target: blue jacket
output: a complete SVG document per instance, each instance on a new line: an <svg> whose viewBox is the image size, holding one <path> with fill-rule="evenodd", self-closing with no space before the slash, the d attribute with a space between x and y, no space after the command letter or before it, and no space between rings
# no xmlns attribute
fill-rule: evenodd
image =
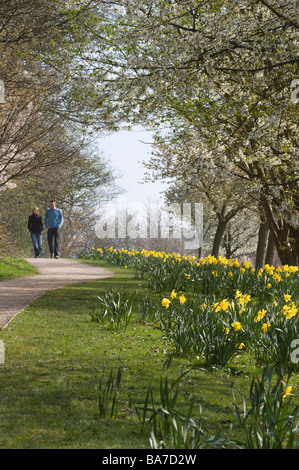
<svg viewBox="0 0 299 470"><path fill-rule="evenodd" d="M48 208L46 211L44 222L46 228L50 227L51 228L61 228L61 227L63 223L63 218L62 211L59 209L54 209Z"/></svg>

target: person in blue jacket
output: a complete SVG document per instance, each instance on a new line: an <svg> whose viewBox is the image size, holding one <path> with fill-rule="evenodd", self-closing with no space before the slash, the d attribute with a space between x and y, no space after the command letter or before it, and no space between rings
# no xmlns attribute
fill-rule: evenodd
<svg viewBox="0 0 299 470"><path fill-rule="evenodd" d="M61 210L56 207L56 201L51 199L50 203L50 207L46 211L44 222L44 224L47 229L47 236L50 253L51 258L55 257L57 260L59 257L59 235L60 229L63 223L63 215ZM54 240L54 245L52 244Z"/></svg>

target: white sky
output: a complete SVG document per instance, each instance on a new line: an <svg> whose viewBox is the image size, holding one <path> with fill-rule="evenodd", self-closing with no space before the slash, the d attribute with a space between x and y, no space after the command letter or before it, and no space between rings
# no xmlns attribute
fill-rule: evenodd
<svg viewBox="0 0 299 470"><path fill-rule="evenodd" d="M135 224L137 221L139 226L138 233L141 237L147 237L147 232L143 236L141 233L143 229L147 230L148 218L147 209L151 208L151 227L154 228L159 225L158 210L163 207L164 198L162 192L167 188L166 183L159 181L151 183L142 183L146 169L142 166L142 161L146 161L150 158L152 148L150 144L153 141L150 132L134 130L136 131L122 131L98 139L97 146L103 153L103 157L108 160L117 173L122 175L115 183L127 192L107 205L105 214L102 207L100 213L104 218L99 220L96 226L96 233L99 238L104 238L109 231L111 239L115 237L115 220L118 220L118 235L121 239L128 234L134 238ZM186 237L191 238L195 232L191 231L188 236L190 224L187 214L183 210L184 225L179 225L179 229L184 228ZM128 209L134 216L134 223L131 228L121 214L127 214ZM170 222L166 212L163 224L167 229ZM196 237L195 242L196 246L190 245L190 249L198 248L197 243L199 243ZM178 221L182 224L181 214L180 211ZM198 222L196 229L202 229ZM154 238L159 235L153 235L152 238ZM202 221L199 217L198 221Z"/></svg>
<svg viewBox="0 0 299 470"><path fill-rule="evenodd" d="M152 148L150 144L152 141L152 137L150 133L142 130L135 130L133 131L122 131L103 137L98 140L98 146L103 152L104 158L110 161L113 168L122 175L117 181L116 184L126 190L126 199L128 204L137 203L143 203L145 204L151 200L155 202L162 198L161 193L167 186L159 181L152 183L143 183L144 174L146 170L142 165L142 161L149 160Z"/></svg>

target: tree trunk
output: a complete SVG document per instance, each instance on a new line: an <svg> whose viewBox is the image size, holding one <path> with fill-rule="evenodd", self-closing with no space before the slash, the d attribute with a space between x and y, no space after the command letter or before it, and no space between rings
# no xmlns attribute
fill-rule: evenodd
<svg viewBox="0 0 299 470"><path fill-rule="evenodd" d="M256 254L256 261L255 265L256 269L264 267L264 263L267 244L267 242L269 231L268 226L265 220L261 220L259 228L258 239Z"/></svg>
<svg viewBox="0 0 299 470"><path fill-rule="evenodd" d="M280 260L283 265L298 265L299 261L299 254L298 252L299 244L298 240L299 236L299 232L298 228L290 225L284 220L280 220L276 222L272 209L269 204L265 196L262 196L261 200L269 229L273 237L273 240Z"/></svg>
<svg viewBox="0 0 299 470"><path fill-rule="evenodd" d="M269 232L268 242L267 249L266 253L265 264L268 264L272 266L274 263L275 250L275 246L273 236L271 232Z"/></svg>
<svg viewBox="0 0 299 470"><path fill-rule="evenodd" d="M223 243L225 251L225 256L227 259L231 259L233 251L232 246L232 236L230 226L228 223L227 228L223 237Z"/></svg>
<svg viewBox="0 0 299 470"><path fill-rule="evenodd" d="M213 244L212 252L212 256L217 257L219 256L219 253L222 240L227 224L227 222L221 218L218 217L218 223L214 239Z"/></svg>

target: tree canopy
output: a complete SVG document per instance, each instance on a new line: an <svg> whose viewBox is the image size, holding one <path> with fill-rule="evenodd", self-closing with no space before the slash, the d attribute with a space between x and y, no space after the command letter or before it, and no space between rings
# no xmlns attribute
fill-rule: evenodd
<svg viewBox="0 0 299 470"><path fill-rule="evenodd" d="M108 43L106 47L102 46L96 57L92 57L99 80L98 86L99 94L111 96L108 106L111 114L116 116L116 121L144 124L154 129L160 126L169 127L172 138L176 131L176 121L189 130L200 148L198 160L204 147L205 159L220 160L227 170L242 179L245 191L249 188L259 192L267 221L282 262L292 264L298 264L298 176L299 172L298 145L298 109L292 88L298 73L298 2L293 0L257 1L250 0L238 1L179 1L169 0L135 2L129 0L112 3L111 8L111 29L107 37ZM164 139L169 139L169 133L164 131Z"/></svg>
<svg viewBox="0 0 299 470"><path fill-rule="evenodd" d="M185 173L200 167L213 168L240 181L247 195L256 194L263 211L281 261L287 264L299 264L299 244L298 219L299 207L298 104L299 87L298 76L298 0L100 0L33 0L25 1L9 0L1 5L0 49L4 65L1 78L7 87L7 108L13 117L8 120L2 109L0 118L7 130L2 132L0 170L3 180L11 178L23 167L25 171L39 162L43 165L50 163L56 144L55 135L59 134L69 141L75 127L79 138L71 143L82 145L88 128L108 131L139 123L156 133L156 141L160 146L163 139L174 148L180 138L180 148L188 147L188 155L181 157ZM26 139L20 134L25 145L20 145L9 125L13 118L15 130L26 131ZM171 168L165 159L152 160L167 175ZM196 176L203 184L204 172ZM37 116L45 117L41 123Z"/></svg>

